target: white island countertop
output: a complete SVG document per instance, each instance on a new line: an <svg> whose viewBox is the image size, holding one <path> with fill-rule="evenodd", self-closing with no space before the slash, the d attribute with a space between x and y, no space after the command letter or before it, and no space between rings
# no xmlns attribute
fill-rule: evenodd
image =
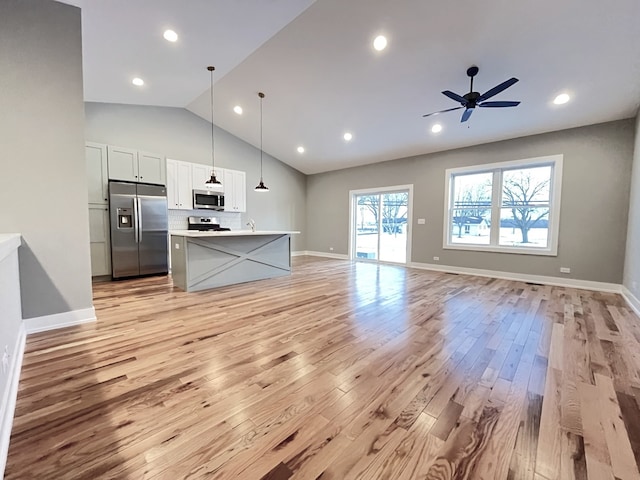
<svg viewBox="0 0 640 480"><path fill-rule="evenodd" d="M170 230L168 234L179 236L196 238L207 237L222 237L245 236L255 236L276 235L295 234L299 234L299 231L276 231L258 230L254 231L250 230L222 231L208 231L186 230Z"/></svg>

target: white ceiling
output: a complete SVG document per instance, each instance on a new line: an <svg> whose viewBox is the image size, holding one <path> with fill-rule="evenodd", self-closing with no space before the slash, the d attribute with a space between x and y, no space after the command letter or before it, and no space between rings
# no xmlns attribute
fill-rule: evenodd
<svg viewBox="0 0 640 480"><path fill-rule="evenodd" d="M259 147L259 91L264 91L264 151L307 174L635 116L640 104L640 1L563 0L513 1L500 0L441 2L418 0L189 0L68 0L83 7L83 37L86 101L185 107L209 120L209 75L205 65L216 65L215 124L252 144ZM461 110L423 119L422 114L459 105L439 92L447 89L463 95L470 89L466 69L475 63L480 69L473 88L481 93L514 75L521 81L491 100L521 100L518 108L478 109L467 123L460 124ZM370 42L381 32L389 38L389 46L382 52L374 51ZM552 105L553 97L566 90L574 99L564 106ZM181 37L174 45L161 38L165 28L173 28ZM142 89L131 86L131 77L140 75L147 83ZM435 136L429 129L438 121L444 130ZM346 130L355 135L349 144L341 138ZM231 111L237 103L245 109L241 117ZM295 151L300 144L307 150L302 156Z"/></svg>

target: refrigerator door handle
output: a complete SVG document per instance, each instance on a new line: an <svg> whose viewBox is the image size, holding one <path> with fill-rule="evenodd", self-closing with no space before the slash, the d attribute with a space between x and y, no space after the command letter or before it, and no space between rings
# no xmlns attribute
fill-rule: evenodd
<svg viewBox="0 0 640 480"><path fill-rule="evenodd" d="M140 197L136 197L137 208L138 230L138 243L142 243L142 234L143 230L142 221L142 209Z"/></svg>
<svg viewBox="0 0 640 480"><path fill-rule="evenodd" d="M135 243L138 244L139 242L139 208L138 199L134 197L133 201L134 211L134 235Z"/></svg>

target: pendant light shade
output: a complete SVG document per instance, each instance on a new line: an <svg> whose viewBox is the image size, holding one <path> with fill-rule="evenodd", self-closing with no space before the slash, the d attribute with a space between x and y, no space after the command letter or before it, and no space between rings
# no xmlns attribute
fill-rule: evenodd
<svg viewBox="0 0 640 480"><path fill-rule="evenodd" d="M263 116L262 101L265 96L263 92L259 92L258 95L260 99L260 181L258 185L253 189L257 192L268 192L269 188L264 184L263 179Z"/></svg>
<svg viewBox="0 0 640 480"><path fill-rule="evenodd" d="M212 66L208 66L207 69L210 73L210 92L211 114L211 151L212 165L211 178L204 183L209 185L220 186L222 185L220 181L216 178L215 171L215 161L214 156L215 152L214 145L214 82L213 73L216 67Z"/></svg>

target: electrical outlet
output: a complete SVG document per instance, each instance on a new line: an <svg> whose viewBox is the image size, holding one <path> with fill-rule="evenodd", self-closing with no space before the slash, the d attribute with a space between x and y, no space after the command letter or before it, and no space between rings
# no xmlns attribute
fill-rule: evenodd
<svg viewBox="0 0 640 480"><path fill-rule="evenodd" d="M417 221L418 224L423 225L426 223L424 218L419 218Z"/></svg>
<svg viewBox="0 0 640 480"><path fill-rule="evenodd" d="M334 247L329 247L329 250L332 251L334 250Z"/></svg>
<svg viewBox="0 0 640 480"><path fill-rule="evenodd" d="M5 350L2 357L2 373L5 375L9 367L9 358L10 356L8 352L8 346L5 346Z"/></svg>
<svg viewBox="0 0 640 480"><path fill-rule="evenodd" d="M440 260L439 257L440 256L434 256L433 259L434 261L438 261Z"/></svg>
<svg viewBox="0 0 640 480"><path fill-rule="evenodd" d="M175 249L178 250L180 249L180 244L178 243L175 244Z"/></svg>
<svg viewBox="0 0 640 480"><path fill-rule="evenodd" d="M567 267L561 267L560 270L561 274L562 273L568 274L571 273L571 269Z"/></svg>

